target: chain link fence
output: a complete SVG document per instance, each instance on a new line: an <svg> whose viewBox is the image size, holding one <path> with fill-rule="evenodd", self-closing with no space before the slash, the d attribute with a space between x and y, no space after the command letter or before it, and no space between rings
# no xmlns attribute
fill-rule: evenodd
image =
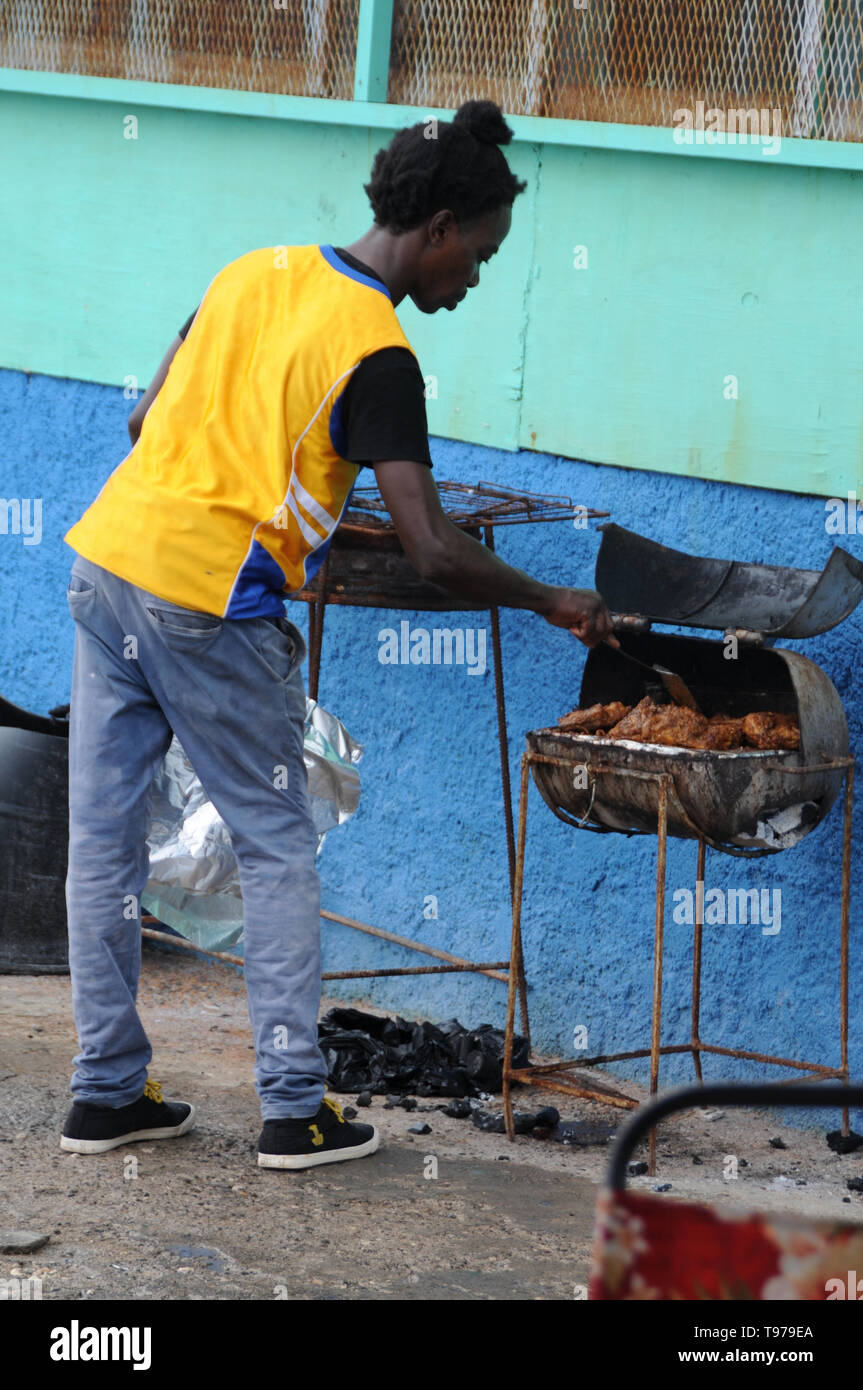
<svg viewBox="0 0 863 1390"><path fill-rule="evenodd" d="M863 141L863 15L860 0L395 0L388 97L392 103L452 109L473 95L493 98L509 113L670 127L681 109L780 111L781 134L829 140ZM0 65L218 87L348 99L352 98L360 0L251 0L0 0Z"/></svg>
<svg viewBox="0 0 863 1390"><path fill-rule="evenodd" d="M0 0L0 66L232 89L314 96L347 100L353 97L359 0L288 0L279 8L270 0L95 0Z"/></svg>
<svg viewBox="0 0 863 1390"><path fill-rule="evenodd" d="M511 113L670 127L677 109L693 110L700 100L706 108L780 110L782 134L838 140L863 140L863 15L858 0L590 0L583 6L576 0L396 0L388 96L390 101L451 108L469 96L489 96Z"/></svg>

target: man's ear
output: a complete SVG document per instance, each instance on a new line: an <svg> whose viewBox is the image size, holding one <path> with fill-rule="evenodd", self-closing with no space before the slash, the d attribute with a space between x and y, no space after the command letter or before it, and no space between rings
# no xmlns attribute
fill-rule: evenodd
<svg viewBox="0 0 863 1390"><path fill-rule="evenodd" d="M428 225L428 240L434 246L440 246L457 231L457 222L451 210L445 209L435 213Z"/></svg>

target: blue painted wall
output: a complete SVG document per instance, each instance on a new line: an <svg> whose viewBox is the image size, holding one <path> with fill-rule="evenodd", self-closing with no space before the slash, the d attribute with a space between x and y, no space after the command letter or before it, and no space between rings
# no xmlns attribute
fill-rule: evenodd
<svg viewBox="0 0 863 1390"><path fill-rule="evenodd" d="M463 667L390 667L378 663L378 631L407 615L415 626L487 625L487 614L452 619L330 608L326 621L320 698L365 746L362 805L352 823L330 835L320 860L326 907L475 959L505 959L510 933L506 853L499 787L493 676L471 677ZM577 833L556 820L532 788L528 827L524 920L533 1036L538 1050L569 1053L574 1024L587 1025L591 1053L636 1048L649 1042L655 841ZM39 712L68 699L73 639L64 594L72 554L60 539L128 449L125 422L131 405L116 388L0 371L0 476L3 496L43 498L43 539L26 547L21 536L0 535L0 693ZM793 851L750 864L708 853L708 886L782 888L782 926L778 936L763 936L758 926L706 928L702 1034L708 1041L838 1064L838 932L841 817L838 805L824 824ZM822 567L835 541L826 533L824 500L433 440L437 477L468 481L481 479L561 494L611 512L618 523L694 553L808 567ZM525 612L504 611L502 625L514 786L525 730L551 723L577 701L585 650L573 638ZM505 986L482 977L446 976L340 984L338 993L417 1016L503 1023ZM551 582L591 585L599 536L561 524L500 530L497 545L503 558ZM853 749L860 745L863 708L857 679L863 608L837 629L810 643L791 644L821 664L837 685L848 710ZM675 925L668 914L663 1042L682 1042L687 1035L691 929ZM325 969L418 964L420 958L325 922ZM863 1076L863 1036L860 1031L863 910L859 892L852 894L852 1071ZM693 885L695 844L676 840L669 845L668 890ZM718 1058L705 1060L706 1076L756 1076L759 1068ZM691 1077L688 1058L663 1060L662 1083ZM619 1074L646 1080L646 1062L619 1066ZM838 538L854 554L863 559L863 536ZM438 920L423 917L424 899L438 896Z"/></svg>

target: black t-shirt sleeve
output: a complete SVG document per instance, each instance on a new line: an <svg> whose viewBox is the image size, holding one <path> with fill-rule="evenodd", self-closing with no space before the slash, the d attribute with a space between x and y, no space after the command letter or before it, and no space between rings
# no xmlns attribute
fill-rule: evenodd
<svg viewBox="0 0 863 1390"><path fill-rule="evenodd" d="M385 348L377 351L364 358L351 377L341 402L341 412L345 459L362 466L371 466L376 462L397 459L417 461L433 466L429 450L424 381L415 355L405 348Z"/></svg>
<svg viewBox="0 0 863 1390"><path fill-rule="evenodd" d="M189 317L184 324L178 331L178 335L183 339L185 339L195 317L197 313L197 308Z"/></svg>

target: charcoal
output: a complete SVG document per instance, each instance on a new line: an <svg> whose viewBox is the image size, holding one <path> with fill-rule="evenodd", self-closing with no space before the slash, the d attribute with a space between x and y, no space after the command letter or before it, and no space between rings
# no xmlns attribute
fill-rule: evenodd
<svg viewBox="0 0 863 1390"><path fill-rule="evenodd" d="M628 1163L627 1172L629 1176L640 1176L648 1173L648 1162L640 1161Z"/></svg>
<svg viewBox="0 0 863 1390"><path fill-rule="evenodd" d="M473 1111L472 1118L474 1125L482 1131L502 1134L506 1132L505 1117L503 1113L491 1112L478 1108ZM536 1116L532 1113L513 1111L513 1119L515 1134L526 1134L531 1132L535 1126Z"/></svg>
<svg viewBox="0 0 863 1390"><path fill-rule="evenodd" d="M410 1022L402 1018L383 1018L344 1006L331 1009L318 1025L319 1042L327 1064L329 1084L333 1091L383 1095L392 1108L405 1096L486 1097L501 1090L504 1032L485 1023L472 1031L453 1018L439 1025L428 1022ZM514 1037L513 1066L518 1067L529 1065L529 1051L526 1038Z"/></svg>
<svg viewBox="0 0 863 1390"><path fill-rule="evenodd" d="M358 1115L358 1110L351 1106L345 1106L342 1110L343 1117L348 1120L353 1120Z"/></svg>
<svg viewBox="0 0 863 1390"><path fill-rule="evenodd" d="M847 1181L847 1187L850 1191L863 1192L863 1177L852 1178Z"/></svg>
<svg viewBox="0 0 863 1390"><path fill-rule="evenodd" d="M652 1190L660 1193L670 1191L672 1187L672 1183L666 1183L662 1184L654 1185Z"/></svg>
<svg viewBox="0 0 863 1390"><path fill-rule="evenodd" d="M854 1152L863 1145L863 1137L851 1130L848 1135L844 1135L839 1131L833 1131L826 1134L827 1144L832 1151L839 1154L846 1154Z"/></svg>
<svg viewBox="0 0 863 1390"><path fill-rule="evenodd" d="M419 1122L409 1127L409 1133L421 1135L429 1134L432 1132L431 1127L427 1122Z"/></svg>
<svg viewBox="0 0 863 1390"><path fill-rule="evenodd" d="M447 1105L440 1107L443 1113L449 1117L462 1119L470 1117L472 1112L469 1102L465 1099L456 1099L449 1102Z"/></svg>
<svg viewBox="0 0 863 1390"><path fill-rule="evenodd" d="M482 1131L502 1134L506 1132L505 1119L503 1113L492 1113L481 1109L473 1110L472 1117L473 1124Z"/></svg>
<svg viewBox="0 0 863 1390"><path fill-rule="evenodd" d="M769 1145L773 1148L779 1150L784 1150L788 1147L781 1137L774 1137L769 1140Z"/></svg>
<svg viewBox="0 0 863 1390"><path fill-rule="evenodd" d="M560 1115L556 1108L552 1106L547 1106L540 1109L536 1115L536 1125L545 1128L553 1129L560 1123Z"/></svg>
<svg viewBox="0 0 863 1390"><path fill-rule="evenodd" d="M365 1108L371 1106L372 1102L372 1096L370 1091L362 1091L357 1095L356 1100L357 1106Z"/></svg>
<svg viewBox="0 0 863 1390"><path fill-rule="evenodd" d="M513 1117L514 1129L516 1134L532 1133L536 1125L536 1118L535 1114L528 1113L517 1111L513 1111Z"/></svg>

